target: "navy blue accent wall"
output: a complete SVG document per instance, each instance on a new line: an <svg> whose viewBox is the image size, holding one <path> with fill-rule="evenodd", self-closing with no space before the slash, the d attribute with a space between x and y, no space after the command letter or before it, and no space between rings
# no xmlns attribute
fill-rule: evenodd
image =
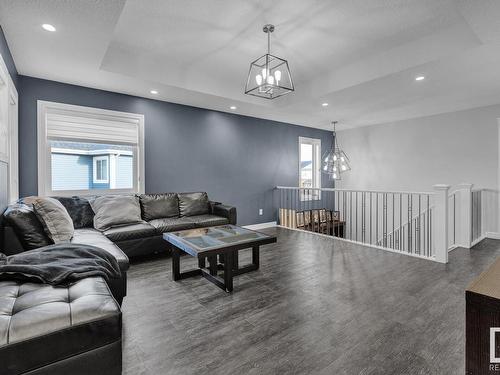
<svg viewBox="0 0 500 375"><path fill-rule="evenodd" d="M17 81L18 77L18 73L13 59L11 54L1 26L0 27L0 53L5 63L13 81L17 89L18 83Z"/></svg>
<svg viewBox="0 0 500 375"><path fill-rule="evenodd" d="M273 208L273 188L277 185L298 186L298 136L321 138L323 152L330 146L332 138L331 132L277 122L159 101L28 77L19 76L20 106L19 122L20 144L20 195L24 196L37 194L37 100L41 100L145 114L145 136L146 192L160 192L207 191L211 199L236 206L238 210L238 223L244 225L277 220ZM323 178L323 187L331 186L327 179ZM259 207L264 210L264 215L258 216Z"/></svg>

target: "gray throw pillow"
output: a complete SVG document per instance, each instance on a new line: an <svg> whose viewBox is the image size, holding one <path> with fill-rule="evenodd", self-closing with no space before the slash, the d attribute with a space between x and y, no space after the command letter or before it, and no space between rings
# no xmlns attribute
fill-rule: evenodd
<svg viewBox="0 0 500 375"><path fill-rule="evenodd" d="M114 196L109 195L100 197L90 202L91 206L95 214L94 219L94 228L101 231L104 231L113 227L144 222L142 221L141 215L141 211L139 203L139 198L135 196L116 195Z"/></svg>
<svg viewBox="0 0 500 375"><path fill-rule="evenodd" d="M203 192L197 192L193 193L178 193L180 215L181 217L186 216L193 216L198 215L209 214L210 208L209 201L207 193Z"/></svg>
<svg viewBox="0 0 500 375"><path fill-rule="evenodd" d="M55 244L60 243L69 242L73 236L74 232L74 227L73 222L66 209L58 200L51 198L45 198L39 197L33 200L33 208L37 217L42 224L47 235Z"/></svg>

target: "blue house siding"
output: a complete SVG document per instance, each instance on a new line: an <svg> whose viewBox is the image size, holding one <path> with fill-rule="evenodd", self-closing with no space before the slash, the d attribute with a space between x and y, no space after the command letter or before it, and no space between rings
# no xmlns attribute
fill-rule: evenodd
<svg viewBox="0 0 500 375"><path fill-rule="evenodd" d="M52 156L52 190L86 190L91 187L92 177L92 157L84 155L64 154L53 153Z"/></svg>
<svg viewBox="0 0 500 375"><path fill-rule="evenodd" d="M117 188L133 188L133 157L126 155L120 155L117 159L116 187Z"/></svg>
<svg viewBox="0 0 500 375"><path fill-rule="evenodd" d="M109 189L109 183L93 183L93 177L92 175L90 180L91 186L91 188L94 189Z"/></svg>

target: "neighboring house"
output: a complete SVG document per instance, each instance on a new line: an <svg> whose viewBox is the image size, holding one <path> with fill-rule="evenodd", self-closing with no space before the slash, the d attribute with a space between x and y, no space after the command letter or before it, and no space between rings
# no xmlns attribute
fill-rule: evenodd
<svg viewBox="0 0 500 375"><path fill-rule="evenodd" d="M52 177L52 190L78 190L101 189L110 189L131 188L133 185L133 152L129 150L123 150L118 147L106 145L72 144L71 145L54 142L51 147Z"/></svg>

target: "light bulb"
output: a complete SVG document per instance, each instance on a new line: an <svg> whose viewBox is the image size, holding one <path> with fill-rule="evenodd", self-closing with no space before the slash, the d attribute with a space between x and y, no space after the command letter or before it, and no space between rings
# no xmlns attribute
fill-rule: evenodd
<svg viewBox="0 0 500 375"><path fill-rule="evenodd" d="M328 168L326 164L323 169L325 170L323 171L327 171Z"/></svg>
<svg viewBox="0 0 500 375"><path fill-rule="evenodd" d="M347 168L344 164L343 166L342 164L341 169L343 171L347 170Z"/></svg>
<svg viewBox="0 0 500 375"><path fill-rule="evenodd" d="M276 81L282 80L281 79L281 72L280 70L276 70L274 73L274 74Z"/></svg>
<svg viewBox="0 0 500 375"><path fill-rule="evenodd" d="M336 171L337 169L337 167L335 165L333 168L333 171Z"/></svg>
<svg viewBox="0 0 500 375"><path fill-rule="evenodd" d="M335 173L333 173L333 178L336 179L337 178L337 174Z"/></svg>
<svg viewBox="0 0 500 375"><path fill-rule="evenodd" d="M275 84L274 83L274 77L271 75L270 74L267 78L267 83L271 85Z"/></svg>
<svg viewBox="0 0 500 375"><path fill-rule="evenodd" d="M255 78L256 78L256 82L258 86L259 84L259 87L262 83L262 77L259 73Z"/></svg>
<svg viewBox="0 0 500 375"><path fill-rule="evenodd" d="M346 160L344 159L346 158L342 157L339 159L343 162Z"/></svg>
<svg viewBox="0 0 500 375"><path fill-rule="evenodd" d="M328 162L329 156L327 156L326 158L325 156L324 162Z"/></svg>
<svg viewBox="0 0 500 375"><path fill-rule="evenodd" d="M334 162L335 161L337 160L337 156L335 154L333 157Z"/></svg>
<svg viewBox="0 0 500 375"><path fill-rule="evenodd" d="M262 69L262 75L265 80L267 76L267 69L263 68L265 69Z"/></svg>

